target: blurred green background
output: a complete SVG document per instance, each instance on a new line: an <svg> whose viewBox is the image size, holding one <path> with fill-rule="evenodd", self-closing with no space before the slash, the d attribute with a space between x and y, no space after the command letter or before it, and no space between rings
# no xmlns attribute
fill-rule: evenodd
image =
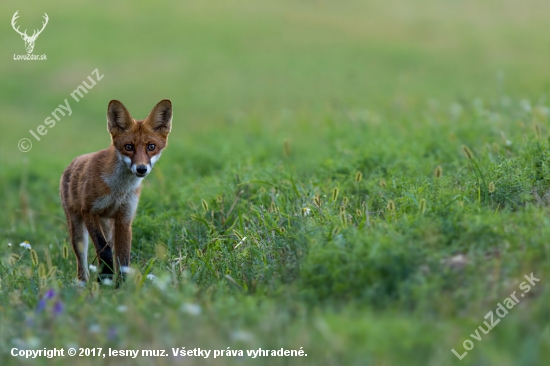
<svg viewBox="0 0 550 366"><path fill-rule="evenodd" d="M211 360L154 359L160 365L184 362L188 364L443 365L543 365L549 353L549 266L547 190L550 186L547 133L550 45L548 22L550 2L541 0L295 1L125 1L23 2L3 0L0 33L0 202L0 340L2 353L12 349L70 346L156 349L182 346L225 349L306 348L309 358L219 359ZM164 97L173 100L174 118L168 147L151 177L146 179L134 227L133 265L140 276L154 272L159 283L139 277L119 291L92 286L82 291L74 286L75 265L72 253L62 254L68 239L57 192L60 174L75 156L108 147L105 113L110 99L122 100L135 119L141 119ZM512 292L526 273L545 277L528 298L460 362L452 353L482 322L484 315ZM9 24L18 9L20 30L39 28L46 12L50 22L37 39L33 54L47 54L47 61L14 61L13 55L26 54L23 41ZM37 141L30 135L67 98L73 110ZM64 313L56 317L35 311L48 289L54 289ZM69 96L96 68L103 77L78 103ZM32 244L47 275L18 244L26 239ZM34 145L29 153L19 152L17 142L28 137ZM461 144L473 149L473 163L462 155ZM443 178L434 178L435 167L442 166ZM4 353L2 364L18 361ZM78 359L79 364L95 363L91 357ZM28 364L48 364L48 359L35 359Z"/></svg>
<svg viewBox="0 0 550 366"><path fill-rule="evenodd" d="M73 154L97 149L105 145L105 135L98 125L104 122L105 108L110 99L121 99L136 117L142 118L160 98L172 98L178 116L171 140L183 141L197 129L210 131L234 116L251 115L262 125L274 124L284 110L301 111L320 118L329 109L343 105L349 108L397 108L405 112L431 98L446 102L459 98L494 97L504 90L512 98L538 98L548 90L548 47L550 36L546 30L545 1L439 1L424 0L415 2L397 1L284 1L280 2L234 1L193 2L71 3L52 2L48 4L4 2L2 6L5 19L1 39L5 61L1 63L2 81L2 158L11 161L22 158L13 148L13 142L43 121L96 67L106 77L78 105L73 101L74 115L60 122L44 139L39 150L26 154L29 159L36 154ZM17 9L20 15L17 25L30 30L39 27L45 11L51 20L37 40L34 54L47 54L47 62L13 62L11 54L25 54L23 40L9 27L9 19ZM72 142L83 134L90 138L85 145Z"/></svg>

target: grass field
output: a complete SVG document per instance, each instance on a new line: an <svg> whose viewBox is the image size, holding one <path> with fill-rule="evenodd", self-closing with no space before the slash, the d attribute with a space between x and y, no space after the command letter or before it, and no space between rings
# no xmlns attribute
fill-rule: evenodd
<svg viewBox="0 0 550 366"><path fill-rule="evenodd" d="M545 365L550 355L550 137L549 2L533 0L440 1L327 1L95 2L46 2L27 4L9 0L2 3L0 123L0 365L90 365L94 364L151 365ZM164 97L174 104L173 128L166 151L145 182L133 228L132 273L120 290L90 282L84 289L75 285L76 267L58 194L59 178L73 157L109 146L105 115L109 99L121 99L135 118L142 118ZM112 350L166 350L168 357L69 357L25 359L11 356L12 349L33 350L56 348L102 348L103 355ZM37 40L34 54L47 54L47 61L14 61L12 54L26 54L23 41L8 24L17 9L22 30L37 28L45 11L51 20ZM73 110L37 141L31 134L67 98ZM307 357L248 357L246 350L303 350ZM103 78L77 102L70 95L96 69ZM213 350L208 358L172 356L174 348ZM517 303L500 319L497 308L516 291ZM479 330L490 311L498 323L487 335ZM24 154L16 147L23 137L32 141L32 149ZM536 279L525 292L531 272ZM33 250L19 246L27 240Z"/></svg>

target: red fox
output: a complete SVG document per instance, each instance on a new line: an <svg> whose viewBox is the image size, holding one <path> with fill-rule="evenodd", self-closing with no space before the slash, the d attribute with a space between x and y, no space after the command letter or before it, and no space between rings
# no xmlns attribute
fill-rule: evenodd
<svg viewBox="0 0 550 366"><path fill-rule="evenodd" d="M172 105L170 100L163 100L158 103L144 120L134 120L123 104L116 100L110 100L107 112L107 125L112 141L107 149L77 157L71 162L62 175L60 183L60 192L61 200L67 219L70 240L76 256L78 280L86 282L89 278L87 259L88 243L88 233L91 237L98 257L98 280L111 279L116 275L117 285L124 276L124 270L130 263L131 242L132 236L131 225L137 208L142 179L149 174L166 146L172 120Z"/></svg>

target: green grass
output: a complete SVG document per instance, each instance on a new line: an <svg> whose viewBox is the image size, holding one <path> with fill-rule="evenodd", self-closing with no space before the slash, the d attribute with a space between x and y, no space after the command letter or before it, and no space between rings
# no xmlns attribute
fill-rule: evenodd
<svg viewBox="0 0 550 366"><path fill-rule="evenodd" d="M308 357L139 358L105 358L106 363L170 365L181 362L194 365L543 365L550 355L550 145L548 125L550 34L547 29L548 1L398 1L346 2L282 1L168 2L96 3L25 5L10 0L3 5L0 108L0 358L2 365L20 364L22 360L10 356L11 349L69 348L164 349L171 355L173 348L220 350L303 349ZM75 156L109 146L105 117L108 100L121 99L135 118L142 118L162 98L172 99L175 118L167 149L144 185L133 229L132 266L135 272L119 290L91 283L85 288L75 286L76 267L58 195L60 174ZM69 100L74 114L64 117L38 142L29 134L96 68L105 76L79 103ZM479 342L469 337L491 312L532 273L541 281ZM22 28L34 28L45 10L51 21L37 40L34 54L48 54L47 62L12 61L12 54L25 54L22 40L7 24L18 9ZM35 358L26 364L96 364L96 357ZM473 340L474 347L461 362L450 351L462 352L465 339ZM21 137L33 140L33 149L25 154L16 149ZM27 239L36 253L35 264L30 251L18 245Z"/></svg>

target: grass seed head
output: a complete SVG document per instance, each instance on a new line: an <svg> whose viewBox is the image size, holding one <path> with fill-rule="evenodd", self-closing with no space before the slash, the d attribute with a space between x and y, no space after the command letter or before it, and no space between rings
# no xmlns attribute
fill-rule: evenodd
<svg viewBox="0 0 550 366"><path fill-rule="evenodd" d="M46 271L45 267L43 263L40 263L38 269L38 274L40 279L45 279L46 277Z"/></svg>
<svg viewBox="0 0 550 366"><path fill-rule="evenodd" d="M288 139L285 139L283 143L283 149L284 155L285 157L289 157L291 153L291 149L290 142Z"/></svg>
<svg viewBox="0 0 550 366"><path fill-rule="evenodd" d="M534 126L535 134L536 138L539 139L540 139L542 134L541 132L541 128L539 124L535 124Z"/></svg>
<svg viewBox="0 0 550 366"><path fill-rule="evenodd" d="M344 226L347 224L347 220L346 213L345 209L342 210L342 206L340 212L340 217L341 221Z"/></svg>
<svg viewBox="0 0 550 366"><path fill-rule="evenodd" d="M424 198L420 200L419 204L420 208L420 212L423 213L425 212L427 205L426 198L425 200Z"/></svg>
<svg viewBox="0 0 550 366"><path fill-rule="evenodd" d="M13 253L10 255L9 262L10 266L14 266L17 262L19 259L19 255L15 253Z"/></svg>
<svg viewBox="0 0 550 366"><path fill-rule="evenodd" d="M394 212L396 210L396 206L394 201L393 200L389 200L387 204L387 210L391 212Z"/></svg>
<svg viewBox="0 0 550 366"><path fill-rule="evenodd" d="M47 275L47 277L51 278L55 275L57 271L57 267L56 266L52 266L48 272Z"/></svg>
<svg viewBox="0 0 550 366"><path fill-rule="evenodd" d="M204 211L208 211L208 206L207 202L203 199L201 201L202 206L204 210Z"/></svg>
<svg viewBox="0 0 550 366"><path fill-rule="evenodd" d="M495 185L493 181L491 181L488 186L488 191L489 193L493 193L495 190Z"/></svg>
<svg viewBox="0 0 550 366"><path fill-rule="evenodd" d="M387 185L385 180L384 179L380 179L379 184L382 188L385 188Z"/></svg>
<svg viewBox="0 0 550 366"><path fill-rule="evenodd" d="M335 187L332 192L332 200L333 202L337 200L339 192L339 191L338 187Z"/></svg>
<svg viewBox="0 0 550 366"><path fill-rule="evenodd" d="M362 179L362 174L361 172L357 172L355 176L355 180L356 182L360 182Z"/></svg>
<svg viewBox="0 0 550 366"><path fill-rule="evenodd" d="M473 158L473 154L471 150L465 145L462 145L462 149L464 154L467 158L469 160L471 160Z"/></svg>
<svg viewBox="0 0 550 366"><path fill-rule="evenodd" d="M314 205L319 208L321 207L321 199L320 195L315 195L313 201Z"/></svg>
<svg viewBox="0 0 550 366"><path fill-rule="evenodd" d="M63 259L68 259L69 255L69 251L67 245L64 245L63 248L62 253Z"/></svg>
<svg viewBox="0 0 550 366"><path fill-rule="evenodd" d="M38 266L39 262L38 256L36 251L33 249L31 249L31 257L32 263L34 266Z"/></svg>
<svg viewBox="0 0 550 366"><path fill-rule="evenodd" d="M434 173L434 175L437 179L441 178L443 173L442 171L442 167L439 165L435 168Z"/></svg>

